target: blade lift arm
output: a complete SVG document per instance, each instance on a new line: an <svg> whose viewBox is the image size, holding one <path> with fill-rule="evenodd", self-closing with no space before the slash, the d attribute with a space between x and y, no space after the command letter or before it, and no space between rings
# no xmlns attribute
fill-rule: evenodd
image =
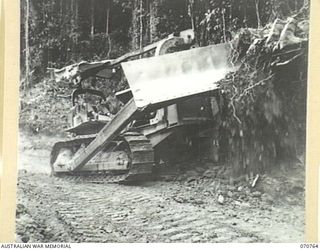
<svg viewBox="0 0 320 250"><path fill-rule="evenodd" d="M86 147L80 150L83 151L75 155L71 161L68 164L67 168L71 171L75 171L83 166L106 145L112 141L116 136L120 134L120 132L139 114L139 110L135 103L133 98L123 107L123 109L119 111L111 121L107 124L102 129L97 135L95 139Z"/></svg>

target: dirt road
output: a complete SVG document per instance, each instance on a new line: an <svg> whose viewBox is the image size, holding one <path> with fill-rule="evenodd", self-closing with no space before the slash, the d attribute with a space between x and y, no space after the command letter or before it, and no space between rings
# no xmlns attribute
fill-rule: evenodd
<svg viewBox="0 0 320 250"><path fill-rule="evenodd" d="M113 184L100 184L88 183L52 178L44 174L20 174L19 182L17 232L23 238L34 242L39 241L90 242L294 242L303 240L304 218L303 207L299 206L271 205L264 202L259 197L255 198L250 195L249 201L239 201L231 198L223 204L218 203L214 194L208 193L197 199L195 186L186 186L178 182L153 182L147 183L142 186L121 186Z"/></svg>
<svg viewBox="0 0 320 250"><path fill-rule="evenodd" d="M182 178L172 178L168 181L163 180L149 182L136 186L126 186L114 184L100 184L82 180L74 180L51 177L45 160L49 152L43 144L41 148L33 148L24 144L20 153L20 167L18 184L17 209L17 241L30 242L299 242L303 241L304 231L304 184L296 180L291 180L287 177L279 180L266 176L260 178L258 184L255 188L249 188L246 182L240 182L236 185L229 185L210 173L218 170L218 165L212 168L205 166L203 172L191 170L184 173Z"/></svg>

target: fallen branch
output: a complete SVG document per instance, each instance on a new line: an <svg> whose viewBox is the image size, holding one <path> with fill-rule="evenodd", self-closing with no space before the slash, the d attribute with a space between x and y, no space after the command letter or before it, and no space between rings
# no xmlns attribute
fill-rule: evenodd
<svg viewBox="0 0 320 250"><path fill-rule="evenodd" d="M270 79L275 75L273 74L271 75L266 78L262 80L261 80L255 84L250 86L243 91L236 100L237 101L239 101L246 93L247 95L247 92L257 86L265 84L264 83L264 82Z"/></svg>
<svg viewBox="0 0 320 250"><path fill-rule="evenodd" d="M230 104L232 106L233 110L233 114L234 118L238 121L239 124L243 124L242 123L238 116L236 115L236 111L235 107L233 103L234 98L237 94L237 90L235 86L233 84L232 88L233 87L235 91L235 94L231 97Z"/></svg>
<svg viewBox="0 0 320 250"><path fill-rule="evenodd" d="M284 62L281 62L280 64L280 62L275 64L275 66L281 66L289 64L291 62L302 55L302 53L300 53L295 56Z"/></svg>
<svg viewBox="0 0 320 250"><path fill-rule="evenodd" d="M259 178L259 174L258 173L253 181L251 186L252 188L255 187L256 184Z"/></svg>
<svg viewBox="0 0 320 250"><path fill-rule="evenodd" d="M241 120L239 118L236 114L236 111L234 106L232 102L231 101L231 105L233 109L233 116L235 117L239 124L242 124Z"/></svg>

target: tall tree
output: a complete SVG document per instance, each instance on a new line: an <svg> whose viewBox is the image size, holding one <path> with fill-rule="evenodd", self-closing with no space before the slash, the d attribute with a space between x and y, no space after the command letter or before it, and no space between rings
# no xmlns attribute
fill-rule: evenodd
<svg viewBox="0 0 320 250"><path fill-rule="evenodd" d="M256 10L257 22L258 28L259 28L263 27L261 25L260 15L259 10L259 0L255 0L255 6Z"/></svg>
<svg viewBox="0 0 320 250"><path fill-rule="evenodd" d="M30 51L29 44L29 12L30 12L29 8L30 8L29 4L29 0L26 0L25 15L25 86L28 87L29 87L29 73L30 75L29 60Z"/></svg>
<svg viewBox="0 0 320 250"><path fill-rule="evenodd" d="M140 0L139 5L139 10L140 14L139 19L140 31L139 44L139 48L142 49L143 45L143 0Z"/></svg>
<svg viewBox="0 0 320 250"><path fill-rule="evenodd" d="M92 40L94 36L94 20L95 22L94 15L95 15L94 10L95 12L94 4L94 0L91 0L90 11L91 9L90 14L90 35Z"/></svg>
<svg viewBox="0 0 320 250"><path fill-rule="evenodd" d="M110 9L112 4L112 0L107 0L107 1L106 5L107 3L106 18L106 35L109 35L109 29L110 13Z"/></svg>
<svg viewBox="0 0 320 250"><path fill-rule="evenodd" d="M150 23L149 27L150 31L150 41L152 42L158 39L158 30L157 26L158 26L160 21L159 12L159 7L162 1L160 0L151 0L150 2L149 0L150 19Z"/></svg>
<svg viewBox="0 0 320 250"><path fill-rule="evenodd" d="M132 49L136 49L139 48L139 40L140 28L139 21L140 11L139 7L140 5L140 1L138 0L134 0L134 2L132 6L132 24L131 28L132 38Z"/></svg>

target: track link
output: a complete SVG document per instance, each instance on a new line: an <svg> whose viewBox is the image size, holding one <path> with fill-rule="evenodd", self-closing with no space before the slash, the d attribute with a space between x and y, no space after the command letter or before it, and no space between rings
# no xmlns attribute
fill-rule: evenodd
<svg viewBox="0 0 320 250"><path fill-rule="evenodd" d="M79 145L84 144L87 146L90 142L96 138L96 135L78 136L65 141L57 142L53 147L51 154L50 163L52 170L52 175L83 182L102 183L132 184L138 182L149 180L154 163L154 152L150 141L142 134L135 132L128 132L121 135L114 141L107 146L108 150L112 151L117 148L120 143L126 143L126 148L125 152L128 154L129 160L129 165L128 170L124 171L125 170L95 171L90 171L82 172L78 171L72 172L55 172L53 166L54 163L58 156L61 148L68 148L79 147Z"/></svg>

